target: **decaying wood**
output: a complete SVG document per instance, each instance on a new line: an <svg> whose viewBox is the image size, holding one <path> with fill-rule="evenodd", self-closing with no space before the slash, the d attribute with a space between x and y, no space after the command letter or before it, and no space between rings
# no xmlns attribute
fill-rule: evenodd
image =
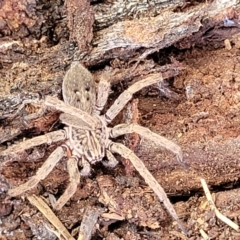
<svg viewBox="0 0 240 240"><path fill-rule="evenodd" d="M73 62L70 68L64 77L63 86L63 94L64 102L52 97L48 96L43 103L43 108L47 105L63 112L60 119L64 116L63 121L66 125L64 135L65 145L57 147L51 154L44 163L28 181L8 191L8 194L13 197L20 195L36 186L42 180L46 178L56 165L64 156L64 151L63 146L71 151L68 162L68 167L70 178L70 183L64 193L53 206L59 211L72 196L76 192L80 177L78 166L78 160L83 167L80 174L88 176L91 171L90 164L101 161L105 155L106 149L113 153L117 153L130 160L133 165L149 186L156 194L174 220L177 221L179 227L187 236L187 232L182 222L178 217L176 212L163 189L154 178L145 166L132 150L119 143L114 143L111 139L127 133L135 132L166 148L176 154L178 160L182 165L182 152L179 146L163 137L152 132L148 129L134 124L121 124L107 130L107 124L111 122L120 112L131 99L135 93L146 87L150 86L164 80L161 73L152 74L145 78L133 84L120 95L106 112L105 114L100 113L108 100L110 82L102 79L103 85L100 81L98 92L100 97L96 101L96 96L93 78L89 72L79 63ZM20 143L22 151L28 149L28 142L31 147L39 145L34 139L28 140L25 145ZM5 153L12 154L11 148L18 152L18 144L2 152L3 157ZM95 108L100 110L98 115L91 114ZM49 143L49 137L46 133L46 143ZM37 137L41 145L44 139ZM53 135L50 139L50 143L55 140ZM56 135L58 141L59 139L59 133L57 130ZM99 91L105 91L103 94ZM60 136L62 141L63 136Z"/></svg>
<svg viewBox="0 0 240 240"><path fill-rule="evenodd" d="M93 7L95 14L95 28L98 29L106 28L115 23L121 21L128 19L138 18L146 16L148 17L153 16L153 17L160 14L165 10L171 11L179 7L179 8L184 6L185 2L184 0L165 1L161 0L146 1L128 0L126 1L116 0L111 3L105 2L101 3L94 6Z"/></svg>
<svg viewBox="0 0 240 240"><path fill-rule="evenodd" d="M185 3L181 1L167 2L156 1L154 8L148 2L127 2L124 7L120 8L124 16L128 14L128 10L136 18L139 12L145 12L144 16L139 19L120 21L122 17L105 29L97 31L94 35L91 52L83 60L80 52L74 55L74 49L67 43L62 45L62 49L46 45L47 38L23 45L25 40L19 41L12 41L10 37L10 28L16 35L20 33L19 29L24 25L30 31L37 32L37 24L47 20L38 17L34 17L35 11L34 5L24 5L18 1L19 12L13 10L14 0L12 3L5 1L0 16L3 28L1 34L6 37L1 41L1 50L2 62L5 67L0 73L4 86L10 80L10 86L4 87L5 91L0 92L3 98L0 101L4 110L11 108L15 103L9 100L12 98L18 98L19 103L21 103L25 93L24 89L26 88L30 94L45 89L40 82L35 85L33 89L29 89L29 83L36 82L36 78L47 79L56 79L64 74L63 68L70 63L73 56L77 57L88 65L91 66L102 61L107 61L116 57L124 59L137 56L139 48L156 50L164 48L178 42L178 46L189 45L193 44L191 37L193 33L199 31L198 38L203 39L200 34L204 35L207 30L210 37L211 28L215 25L223 26L224 17L230 14L234 11L236 16L239 9L236 0L223 2L211 1L197 5L196 7L183 13L172 12L172 7L182 7ZM37 54L29 63L27 59L20 64L15 64L19 62L18 55L13 53L20 50L25 53L27 49L34 49L39 44L44 48L49 47L50 51L43 54ZM102 12L114 11L108 14L112 20L116 13L114 5L125 4L117 1L112 3L113 8L109 8L110 4L102 5L100 8ZM78 39L78 44L80 49L87 43L83 40L80 42L78 35L74 36L74 33L79 35L79 31L71 32L71 39ZM67 33L68 31L64 29L64 15L62 11L58 12L60 21L58 26L63 28L63 32ZM69 17L67 23L71 26L78 21L79 16L76 12L76 15ZM18 19L18 24L14 26L14 22L6 21L6 12L12 14L14 19ZM155 5L161 9L166 6L166 9L158 16L156 12ZM27 17L22 19L21 11L26 11L31 18L31 22ZM18 90L11 94L9 87L21 90L21 96L18 95ZM84 2L86 11L83 15L92 14L90 9ZM90 32L91 27L83 27L87 31L82 33L83 36ZM45 63L42 67L44 71L39 71L39 65L44 59ZM207 19L208 25L204 25L201 19ZM71 4L66 6L69 11L74 7ZM108 18L100 22L110 23ZM196 33L192 38L196 42ZM217 30L224 32L224 28ZM9 64L11 64L11 71L9 71ZM154 15L150 19L145 18ZM95 26L99 22L95 20ZM91 20L88 26L92 26ZM183 43L178 41L185 39ZM10 72L4 75L3 72ZM60 32L56 32L55 37ZM209 37L204 37L210 41ZM11 54L6 55L7 51ZM38 65L38 69L34 67ZM202 31L199 30L201 26ZM51 71L55 69L58 71ZM28 80L26 83L26 76ZM90 41L91 37L87 40ZM134 14L136 10L136 16Z"/></svg>
<svg viewBox="0 0 240 240"><path fill-rule="evenodd" d="M202 20L207 18L209 20L219 22L220 25L223 25L224 15L223 13L227 14L228 10L232 10L236 6L238 1L235 0L230 2L226 1L221 1L222 4L219 4L219 1L215 1L203 4L200 4L192 10L182 13L173 12L169 11L161 12L161 14L155 17L145 17L138 19L128 20L116 23L105 29L98 31L93 40L93 45L98 47L95 47L86 58L88 62L94 63L106 60L115 56L115 51L119 58L129 57L133 57L138 49L142 48L147 49L152 49L154 53L158 49L165 48L185 38L189 37L194 33L198 32L202 26ZM119 49L123 49L120 52Z"/></svg>
<svg viewBox="0 0 240 240"><path fill-rule="evenodd" d="M233 18L239 12L238 1L210 1L200 4L184 13L171 11L172 7L182 7L185 2L179 1L166 3L156 2L157 6L155 10L150 5L145 7L144 3L137 2L131 3L131 8L126 4L122 11L121 17L114 18L116 15L115 6L122 6L122 1L110 3L95 6L96 13L95 29L100 29L94 33L92 50L83 60L87 65L91 66L100 61L112 59L114 57L120 58L125 54L126 57L135 56L139 48L164 48L178 41L179 46L181 39L195 39L198 34L198 38L205 33L198 30L201 28L210 35L209 28L215 24L222 28L217 29L223 31L228 28L223 26L226 15ZM44 81L51 79L60 83L55 85L54 89L50 94L59 93L61 80L64 74L66 65L70 63L74 50L69 44L65 44L52 47L46 44L46 38L29 42L23 38L16 41L11 39L14 36L25 36L27 38L29 32L37 32L38 24L44 22L44 13L40 18L35 16L35 9L34 5L26 5L19 1L5 1L1 10L1 33L4 37L1 41L1 62L4 68L0 71L2 87L0 91L0 99L2 115L7 113L16 111L19 104L24 100L30 98L40 98L38 92L48 96L49 92L45 90L52 85L52 81L44 83ZM124 67L114 74L111 80L114 84L120 81L128 81L143 74L148 74L154 71L161 71L161 67L157 65L148 59L145 63L137 68L138 71L132 71L132 67ZM2 142L8 141L16 137L29 127L24 124L20 126L19 123L24 123L24 117L16 121L4 117L4 122L9 121L8 125L2 124L3 128L0 129ZM19 59L16 53L20 51L26 53L27 49L35 50L38 44L43 48L51 50L44 53L33 54L31 61ZM136 17L141 9L145 9L139 20L136 19L124 21L125 16ZM167 6L162 15L158 16L156 11L162 11L161 4ZM110 18L103 18L100 11L109 13ZM60 11L58 16L61 20L61 26L63 26L64 16ZM140 38L138 34L139 25L144 36ZM73 19L66 22L71 25L74 24L75 20ZM37 128L42 132L43 126L38 124ZM28 13L23 19L22 11L26 11ZM55 120L50 120L48 130ZM13 6L20 9L21 11L14 11ZM201 19L208 20L207 26ZM193 185L200 187L196 180ZM11 18L18 21L11 21L9 16L15 16ZM222 181L228 177L221 176ZM38 122L46 122L46 119L41 120ZM240 30L239 28L233 27L232 29ZM118 51L121 47L125 51ZM175 68L172 64L168 68ZM194 171L187 174L194 175ZM147 15L152 17L146 20ZM193 36L190 34L199 31ZM112 26L110 19L114 20ZM45 64L38 64L42 61ZM71 39L76 39L74 35ZM116 42L116 38L121 39ZM97 79L98 72L95 73ZM192 167L196 164L192 162ZM132 15L127 12L135 13ZM5 84L9 82L9 86ZM46 127L44 131L48 131ZM184 152L188 152L186 148ZM189 157L185 157L186 161ZM171 182L175 182L174 178Z"/></svg>
<svg viewBox="0 0 240 240"><path fill-rule="evenodd" d="M0 18L0 68L0 118L1 122L0 133L0 141L4 143L27 133L37 135L41 132L48 132L58 117L57 113L50 112L49 118L45 116L34 121L25 122L25 116L30 113L24 110L14 120L8 116L16 111L21 103L27 99L41 99L48 95L60 96L62 79L72 60L79 60L91 68L96 80L101 75L101 70L96 70L106 64L111 63L109 73L113 75L111 81L114 86L122 81L127 85L139 80L139 76L157 72L171 72L170 76L175 76L179 73L172 69L179 69L176 62L163 67L157 64L151 59L144 59L147 55L170 46L174 46L180 49L185 49L196 45L201 47L206 45L223 46L223 40L240 31L239 24L240 7L238 0L227 1L223 0L205 1L185 1L181 0L169 1L156 0L152 1L103 1L90 7L90 1L80 1L84 8L83 15L79 15L79 9L74 9L78 2L67 1L62 5L57 1L46 6L38 1L7 0L1 3ZM228 138L220 142L216 139L208 140L202 144L197 143L190 146L182 143L184 162L191 166L187 172L178 166L173 157L143 138L136 149L136 153L143 159L147 167L170 195L175 195L183 192L187 193L201 189L199 181L199 173L203 177L207 177L209 186L232 182L239 178L239 166L238 161L230 157L240 155L240 138ZM156 126L151 126L151 130L161 134L161 130ZM143 61L134 69L132 65L139 59ZM225 18L231 19L235 23L229 25ZM180 136L175 135L174 140L181 142ZM95 23L92 19L92 8L95 13ZM78 24L78 19L84 24ZM112 60L118 58L118 63ZM74 10L74 15L69 14ZM119 71L115 72L116 67ZM94 31L92 36L92 27Z"/></svg>
<svg viewBox="0 0 240 240"><path fill-rule="evenodd" d="M65 3L67 11L68 27L70 31L70 41L76 42L78 43L78 47L81 52L86 54L92 40L93 36L93 31L94 14L92 9L89 4L89 1L81 1L76 0L72 1L66 1Z"/></svg>

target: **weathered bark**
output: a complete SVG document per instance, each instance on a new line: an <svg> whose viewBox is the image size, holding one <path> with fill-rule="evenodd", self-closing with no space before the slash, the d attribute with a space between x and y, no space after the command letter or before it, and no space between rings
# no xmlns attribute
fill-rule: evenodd
<svg viewBox="0 0 240 240"><path fill-rule="evenodd" d="M117 83L124 82L124 88L148 74L161 71L171 77L175 77L185 65L173 59L163 51L158 52L167 58L161 66L150 54L166 49L170 46L174 46L177 50L190 48L196 46L200 47L217 48L224 45L223 40L239 32L240 3L236 0L228 1L203 1L194 5L183 0L166 1L108 1L90 6L89 1L68 1L64 3L60 1L51 1L45 4L39 1L26 1L6 0L1 3L0 18L0 108L1 114L0 140L4 149L7 142L21 136L28 137L60 127L54 124L58 118L57 112L51 112L40 118L25 121L27 115L36 111L33 104L29 104L15 115L16 111L24 100L41 100L47 95L56 95L61 96L61 85L63 77L70 63L74 60L78 60L90 68L97 80L103 68L109 64L108 71L112 78L113 89L117 92L112 98L122 91ZM187 194L200 188L199 176L206 178L210 185L220 185L238 180L240 169L238 161L240 141L238 134L222 139L217 135L208 134L205 141L192 140L191 145L186 139L182 139L177 132L169 134L166 129L165 136L181 145L184 153L184 160L191 167L186 171L179 166L174 156L142 139L134 149L167 192L175 195L183 192ZM157 101L150 104L148 98L151 92L148 88L147 93L143 90L139 96L139 111L142 115L139 122L159 134L163 132L157 122L155 126L148 118L152 114L166 111L159 106L156 111L153 104L158 105ZM181 128L188 116L177 119L183 109L178 109L178 104L183 98L187 103L186 94L179 91L177 97L165 92L163 96L175 100L170 102L172 113ZM159 86L152 86L153 95L158 96ZM191 115L193 125L201 120L201 116L196 120ZM93 23L93 12L96 19ZM147 109L143 108L148 101ZM150 55L149 59L144 58Z"/></svg>

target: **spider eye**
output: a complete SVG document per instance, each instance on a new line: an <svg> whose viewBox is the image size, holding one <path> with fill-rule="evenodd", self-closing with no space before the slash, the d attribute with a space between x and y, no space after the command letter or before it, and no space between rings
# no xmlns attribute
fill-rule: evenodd
<svg viewBox="0 0 240 240"><path fill-rule="evenodd" d="M89 150L87 150L87 155L90 157L92 157L91 151Z"/></svg>
<svg viewBox="0 0 240 240"><path fill-rule="evenodd" d="M88 86L86 86L85 89L86 91L90 91L90 87Z"/></svg>

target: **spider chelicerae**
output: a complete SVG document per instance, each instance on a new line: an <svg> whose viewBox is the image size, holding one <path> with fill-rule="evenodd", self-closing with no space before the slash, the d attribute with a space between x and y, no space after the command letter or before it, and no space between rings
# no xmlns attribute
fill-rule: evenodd
<svg viewBox="0 0 240 240"><path fill-rule="evenodd" d="M94 80L91 73L78 62L73 62L70 68L67 72L63 80L62 91L64 102L52 97L48 96L43 103L48 107L53 108L62 112L59 120L67 126L63 130L59 130L27 140L12 146L1 152L0 156L10 156L17 153L45 143L50 144L53 142L64 141L63 145L58 147L53 151L45 162L29 180L23 184L9 190L8 194L13 197L20 195L34 187L51 172L58 162L64 157L66 152L68 157L67 166L69 174L70 182L65 191L52 207L60 210L76 191L78 185L80 181L80 176L89 176L91 169L91 165L101 160L105 166L114 167L118 162L114 156L116 153L127 159L129 159L135 168L158 197L174 220L176 220L181 230L186 232L184 226L178 217L164 190L148 170L140 159L134 153L134 152L122 144L111 140L125 134L135 132L141 136L162 146L176 154L178 161L182 164L182 152L180 147L171 141L137 124L120 124L110 128L108 125L132 98L133 94L143 88L163 80L162 73L157 73L153 74L135 83L122 93L104 115L100 115L107 101L110 90L110 77L105 74L103 74L99 81L97 93ZM107 156L107 161L102 161L104 156ZM79 164L83 168L79 171Z"/></svg>

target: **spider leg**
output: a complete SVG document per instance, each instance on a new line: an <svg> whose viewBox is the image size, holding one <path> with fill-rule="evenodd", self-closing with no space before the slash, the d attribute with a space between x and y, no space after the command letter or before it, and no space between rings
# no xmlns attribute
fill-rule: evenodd
<svg viewBox="0 0 240 240"><path fill-rule="evenodd" d="M70 182L70 183L65 191L53 206L54 209L59 210L64 206L69 199L73 196L77 189L77 187L80 182L80 173L79 173L77 160L75 157L71 157L68 159L67 166L69 174Z"/></svg>
<svg viewBox="0 0 240 240"><path fill-rule="evenodd" d="M8 191L8 194L13 197L20 195L28 190L29 190L36 186L39 182L47 177L47 176L53 169L56 165L61 159L64 155L64 151L62 147L57 147L51 154L48 158L44 163L41 168L39 168L35 175L31 177L28 181L21 185Z"/></svg>
<svg viewBox="0 0 240 240"><path fill-rule="evenodd" d="M64 130L59 130L57 131L51 132L44 134L46 135L38 136L33 138L11 146L5 150L0 153L0 156L9 156L12 158L17 159L19 158L17 153L22 152L35 146L37 146L45 143L49 145L53 142L57 142L66 139L66 134Z"/></svg>
<svg viewBox="0 0 240 240"><path fill-rule="evenodd" d="M106 150L106 154L108 161L102 161L102 163L105 167L114 168L118 163L118 162L112 153L108 150Z"/></svg>
<svg viewBox="0 0 240 240"><path fill-rule="evenodd" d="M75 116L64 113L62 113L59 118L61 122L68 126L74 127L80 129L88 130L92 130L92 127L90 125L86 125L86 123L77 117Z"/></svg>
<svg viewBox="0 0 240 240"><path fill-rule="evenodd" d="M163 77L161 73L155 73L146 78L139 81L135 83L126 90L117 98L113 104L108 110L105 115L106 120L109 124L111 122L124 107L127 103L132 98L133 94L145 87L149 86L155 83L157 83L163 80Z"/></svg>
<svg viewBox="0 0 240 240"><path fill-rule="evenodd" d="M129 159L135 168L143 178L145 181L158 197L161 202L162 202L169 213L173 219L177 222L180 229L186 234L187 234L187 232L182 222L179 218L176 212L168 198L164 190L148 170L143 163L134 153L134 152L129 149L122 144L118 143L111 142L109 146L110 151L114 153L117 153L124 157L125 159Z"/></svg>
<svg viewBox="0 0 240 240"><path fill-rule="evenodd" d="M91 173L91 166L89 162L83 157L82 156L81 164L83 168L82 169L80 172L80 175L83 176L89 176Z"/></svg>
<svg viewBox="0 0 240 240"><path fill-rule="evenodd" d="M106 73L103 73L100 77L100 81L98 85L98 90L96 103L95 108L93 112L93 114L95 114L100 115L100 114L104 107L107 101L109 95L110 89L110 81L109 76L106 71Z"/></svg>
<svg viewBox="0 0 240 240"><path fill-rule="evenodd" d="M178 162L185 168L187 168L186 164L183 161L183 154L180 146L171 141L166 138L159 135L151 131L147 128L141 126L137 124L119 124L111 129L111 134L110 132L111 137L115 138L121 135L134 132L149 140L150 140L159 145L164 147L172 152L176 154Z"/></svg>
<svg viewBox="0 0 240 240"><path fill-rule="evenodd" d="M58 99L50 96L47 96L45 100L45 105L53 108L60 111L80 119L82 123L83 121L87 127L88 125L90 129L93 130L95 129L98 123L98 121L92 116L89 113L82 110L69 105ZM76 127L78 127L77 125ZM82 127L81 125L80 127Z"/></svg>

